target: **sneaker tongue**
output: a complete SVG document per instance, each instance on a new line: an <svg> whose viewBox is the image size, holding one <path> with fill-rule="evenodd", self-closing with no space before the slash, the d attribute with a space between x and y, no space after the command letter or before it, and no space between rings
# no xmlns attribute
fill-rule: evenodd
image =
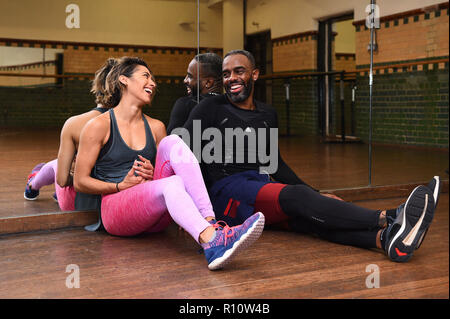
<svg viewBox="0 0 450 319"><path fill-rule="evenodd" d="M397 209L397 213L396 217L397 216L404 210L405 204L406 203L402 203Z"/></svg>
<svg viewBox="0 0 450 319"><path fill-rule="evenodd" d="M397 218L403 211L404 209L405 203L403 203L395 209L391 209L386 211L386 219L388 226L394 222Z"/></svg>

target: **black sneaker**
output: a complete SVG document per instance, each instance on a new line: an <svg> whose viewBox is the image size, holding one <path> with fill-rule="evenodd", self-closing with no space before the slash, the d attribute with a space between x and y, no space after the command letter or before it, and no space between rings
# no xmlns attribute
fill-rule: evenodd
<svg viewBox="0 0 450 319"><path fill-rule="evenodd" d="M24 198L28 200L35 200L38 198L39 194L39 190L33 190L30 185L35 176L45 164L46 163L40 163L33 168L31 172L28 176L27 178L27 182L24 193Z"/></svg>
<svg viewBox="0 0 450 319"><path fill-rule="evenodd" d="M433 196L435 204L435 208L437 207L439 199L441 187L441 184L439 176L434 176L433 178L427 186L433 193ZM422 235L419 239L416 249L418 249L421 245L428 231L428 228Z"/></svg>
<svg viewBox="0 0 450 319"><path fill-rule="evenodd" d="M435 206L433 192L426 186L420 185L413 190L406 202L399 207L397 217L387 228L384 232L386 237L384 249L391 260L397 262L406 262L411 258L420 240L431 224L434 214Z"/></svg>

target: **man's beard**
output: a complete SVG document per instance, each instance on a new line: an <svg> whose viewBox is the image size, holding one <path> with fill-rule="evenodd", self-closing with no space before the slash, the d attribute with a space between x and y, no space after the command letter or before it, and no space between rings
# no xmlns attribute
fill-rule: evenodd
<svg viewBox="0 0 450 319"><path fill-rule="evenodd" d="M242 81L243 82L238 82L238 84L243 84L244 87L242 91L238 93L231 93L230 89L233 84L237 84L234 82L230 84L226 87L226 94L229 99L233 102L235 103L239 103L244 101L248 99L251 93L253 86L253 79L248 79L250 80L246 83Z"/></svg>

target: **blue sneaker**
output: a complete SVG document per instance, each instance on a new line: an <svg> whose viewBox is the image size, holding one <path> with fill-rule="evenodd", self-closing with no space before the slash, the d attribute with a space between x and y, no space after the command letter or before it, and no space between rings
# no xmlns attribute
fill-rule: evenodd
<svg viewBox="0 0 450 319"><path fill-rule="evenodd" d="M421 185L414 189L408 198L405 204L402 204L398 209L397 216L393 222L388 224L388 226L385 230L383 236L385 236L385 245L384 249L390 259L396 262L405 262L409 260L419 245L419 241L423 238L431 223L434 215L435 205L433 193L428 187Z"/></svg>
<svg viewBox="0 0 450 319"><path fill-rule="evenodd" d="M208 262L208 268L211 270L216 270L224 267L228 263L241 251L249 246L259 238L264 228L265 218L262 213L256 213L247 219L243 224L233 227L229 227L225 222L221 221L215 224L216 230L215 238L210 242L202 244L206 258Z"/></svg>
<svg viewBox="0 0 450 319"><path fill-rule="evenodd" d="M57 203L58 203L58 201L57 197L56 192L52 195L53 200Z"/></svg>
<svg viewBox="0 0 450 319"><path fill-rule="evenodd" d="M34 190L32 189L30 184L34 178L35 176L45 164L46 163L40 163L34 167L29 175L28 174L27 182L24 194L24 198L28 200L36 200L39 195L39 190Z"/></svg>

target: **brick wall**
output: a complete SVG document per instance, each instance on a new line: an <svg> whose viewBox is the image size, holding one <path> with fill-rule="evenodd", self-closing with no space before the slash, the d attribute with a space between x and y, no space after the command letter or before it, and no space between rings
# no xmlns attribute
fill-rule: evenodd
<svg viewBox="0 0 450 319"><path fill-rule="evenodd" d="M61 87L54 86L29 88L17 87L0 87L0 126L5 127L13 127L56 128L60 129L67 118L73 115L85 112L95 107L93 95L89 92L91 84L90 79L74 78L64 79L64 85ZM177 98L185 94L185 89L181 79L174 77L167 77L157 80L158 87L157 94L151 104L153 105L144 107L144 113L161 120L167 125L171 109Z"/></svg>
<svg viewBox="0 0 450 319"><path fill-rule="evenodd" d="M74 77L65 79L62 86L36 87L25 88L15 87L0 87L0 125L10 127L18 126L23 127L55 127L60 128L66 119L70 116L84 112L95 106L93 95L89 92L94 72L110 57L133 56L138 56L144 59L149 65L156 78L158 86L157 94L150 108L145 108L146 113L163 121L167 125L171 109L177 98L185 95L185 89L182 80L186 73L187 66L196 53L196 48L155 47L141 46L75 43L52 42L0 39L0 45L63 49L63 74ZM201 49L201 52L211 51L222 55L221 49ZM0 84L6 77L0 76Z"/></svg>
<svg viewBox="0 0 450 319"><path fill-rule="evenodd" d="M334 70L338 70L353 71L356 69L356 58L355 54L349 53L335 53L334 66Z"/></svg>
<svg viewBox="0 0 450 319"><path fill-rule="evenodd" d="M376 31L379 50L374 56L373 110L372 108L373 126L372 136L374 142L391 143L448 148L448 128L449 113L448 90L449 21L448 3L429 10L420 9L393 16L381 18L380 28ZM369 31L365 27L363 21L355 22L356 30L356 69L365 71L357 73L357 81L358 85L356 107L357 135L367 141L368 137L369 90L367 69L369 65L367 46L369 42Z"/></svg>
<svg viewBox="0 0 450 319"><path fill-rule="evenodd" d="M372 117L373 121L373 141L377 142L439 147L448 148L449 113L448 92L448 78L449 70L447 63L426 64L420 67L414 67L412 71L392 70L387 72L377 71L374 76ZM366 140L368 139L369 96L369 88L367 84L368 74L358 76L358 90L356 102L356 128L359 136Z"/></svg>
<svg viewBox="0 0 450 319"><path fill-rule="evenodd" d="M374 53L374 63L406 61L435 57L448 56L449 48L449 29L448 5L437 10L428 12L422 12L422 10L416 10L402 14L386 17L380 21L380 29L377 29L376 34L379 51ZM370 39L370 32L366 27L364 22L357 21L356 26L356 64L361 67L369 65L370 61L370 56L367 49Z"/></svg>
<svg viewBox="0 0 450 319"><path fill-rule="evenodd" d="M279 38L272 39L273 59L273 71L274 75L290 72L314 72L317 68L317 31L304 32ZM289 122L290 134L295 135L316 135L318 131L317 90L316 78L308 77L310 78L296 78L290 80L290 102ZM272 105L277 109L279 124L280 134L287 134L287 129L286 92L284 80L275 80L271 82L272 88Z"/></svg>
<svg viewBox="0 0 450 319"><path fill-rule="evenodd" d="M279 38L272 39L273 55L273 73L291 71L309 71L316 70L317 66L317 32L311 31L313 32L305 32Z"/></svg>
<svg viewBox="0 0 450 319"><path fill-rule="evenodd" d="M170 76L185 76L188 64L192 60L196 53L196 49L187 49L165 48L167 49L155 48L151 49L147 48L129 48L119 47L97 46L83 46L69 45L64 51L64 72L72 74L92 74L110 57L137 56L145 60L155 75Z"/></svg>
<svg viewBox="0 0 450 319"><path fill-rule="evenodd" d="M318 122L317 99L316 95L317 91L317 81L310 77L306 78L298 78L290 80L289 122L290 134L295 135L316 135L318 131ZM273 81L273 100L272 104L277 110L279 126L279 133L283 135L287 133L287 119L286 100L285 81L277 79Z"/></svg>
<svg viewBox="0 0 450 319"><path fill-rule="evenodd" d="M41 62L24 64L20 65L0 66L0 72L10 74L34 74L39 75L43 74L50 75L56 75L56 61L47 61L44 63ZM56 82L55 78L35 77L7 76L2 76L0 79L0 86L27 86L48 85L55 84Z"/></svg>
<svg viewBox="0 0 450 319"><path fill-rule="evenodd" d="M54 127L61 128L65 120L74 114L78 114L86 111L95 106L93 102L93 97L89 92L90 83L88 79L66 79L64 87L49 86L45 87L25 88L19 87L13 88L0 87L0 110L1 118L0 122L3 127Z"/></svg>

